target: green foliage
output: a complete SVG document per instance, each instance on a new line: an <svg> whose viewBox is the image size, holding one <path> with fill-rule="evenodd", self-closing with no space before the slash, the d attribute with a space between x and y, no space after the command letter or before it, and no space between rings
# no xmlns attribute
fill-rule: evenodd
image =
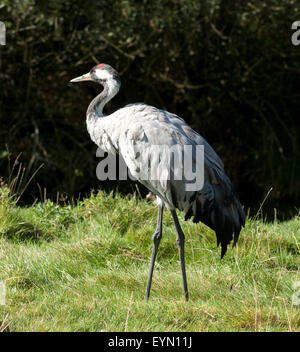
<svg viewBox="0 0 300 352"><path fill-rule="evenodd" d="M220 251L217 247L214 233L204 225L183 221L183 216L179 215L186 237L186 249L187 275L190 293L190 302L185 302L182 294L181 277L174 227L169 211L165 211L163 234L155 268L150 299L147 303L144 296L148 267L152 244L151 238L155 227L156 207L133 196L124 197L100 192L75 205L58 206L49 201L26 208L15 206L6 188L0 188L0 209L6 208L0 215L0 280L6 283L6 306L0 306L0 330L9 331L230 331L300 331L300 307L293 304L293 284L299 280L300 228L299 216L286 222L265 223L260 219L248 219L235 250L229 249L224 259L220 261ZM39 232L39 236L25 236L20 234L21 221Z"/></svg>
<svg viewBox="0 0 300 352"><path fill-rule="evenodd" d="M89 70L94 63L108 62L122 73L123 88L107 109L108 113L127 103L142 101L178 113L210 142L225 162L226 169L243 199L255 200L272 186L271 198L299 197L299 145L298 141L299 127L297 123L299 98L299 48L291 44L291 25L299 16L298 0L238 1L221 0L211 1L186 0L164 1L143 1L119 0L111 2L94 0L86 2L76 0L18 1L0 0L0 18L7 26L7 45L0 47L0 76L1 82L0 101L0 169L2 175L7 176L6 144L13 159L21 152L26 169L25 182L40 163L44 165L26 192L29 201L40 193L36 184L47 188L48 195L55 199L57 192L77 195L99 185L95 177L96 162L95 148L86 131L85 112L89 102L100 88L93 85L72 86L68 84L70 79ZM119 188L128 191L124 182Z"/></svg>

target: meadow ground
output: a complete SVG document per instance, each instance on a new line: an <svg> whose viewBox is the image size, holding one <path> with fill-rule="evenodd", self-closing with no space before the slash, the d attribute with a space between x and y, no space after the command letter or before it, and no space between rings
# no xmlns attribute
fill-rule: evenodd
<svg viewBox="0 0 300 352"><path fill-rule="evenodd" d="M152 246L152 236L156 223L156 206L135 196L125 197L100 192L75 205L57 205L48 200L30 207L18 207L5 186L0 189L0 281L2 289L6 286L6 298L2 295L0 309L0 331L238 331L300 331L300 291L300 219L296 216L288 221L266 223L260 219L248 219L235 249L229 249L224 259L220 262L220 248L216 248L215 233L203 225L184 222L181 213L179 217L186 236L186 260L190 299L188 303L184 301L174 226L169 212L165 212L163 234L155 268L150 299L147 303L144 296L148 267Z"/></svg>

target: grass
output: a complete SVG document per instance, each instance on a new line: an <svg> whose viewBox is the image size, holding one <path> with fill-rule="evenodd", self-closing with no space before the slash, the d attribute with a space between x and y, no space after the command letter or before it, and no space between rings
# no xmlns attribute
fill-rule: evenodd
<svg viewBox="0 0 300 352"><path fill-rule="evenodd" d="M0 280L6 284L6 304L0 307L0 330L5 331L233 331L300 331L300 305L293 304L293 297L300 297L293 286L300 278L300 221L299 216L285 222L266 223L258 219L248 219L235 249L229 249L224 259L220 261L220 248L216 248L215 233L203 225L183 221L183 216L179 216L186 238L186 261L190 298L189 302L184 302L174 226L169 212L165 212L163 236L159 250L154 274L150 300L146 303L144 295L152 243L151 239L156 223L156 207L151 203L132 197L99 193L76 205L59 206L48 200L30 207L18 207L5 186L0 189Z"/></svg>

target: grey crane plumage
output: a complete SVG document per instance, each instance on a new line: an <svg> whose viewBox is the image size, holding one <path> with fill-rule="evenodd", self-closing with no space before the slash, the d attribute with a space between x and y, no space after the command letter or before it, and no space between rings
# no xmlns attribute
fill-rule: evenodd
<svg viewBox="0 0 300 352"><path fill-rule="evenodd" d="M185 213L185 220L192 218L195 223L200 221L204 223L215 231L218 245L221 244L221 259L224 255L228 244L233 240L233 247L238 239L241 229L245 224L245 215L236 193L224 170L224 166L220 158L209 144L182 119L176 115L142 103L129 104L109 115L105 116L102 111L105 105L119 90L121 82L118 72L106 64L100 64L93 67L89 73L71 80L71 82L94 81L104 86L102 92L92 100L87 110L86 118L88 131L92 140L104 151L122 156L131 174L157 196L158 210L157 225L153 238L153 246L146 290L146 299L149 298L153 272L157 251L162 235L163 208L167 207L171 212L177 233L177 239L185 298L188 300L188 291L185 267L184 250L185 237L178 220L176 213L176 208ZM155 170L157 178L142 177L149 167L147 153L152 146L165 146L172 147L177 145L184 146L189 145L193 147L204 146L204 181L203 186L200 190L186 191L187 178L180 179L173 177L177 170L170 166L170 154L165 150L157 157ZM193 167L198 162L193 152L192 159Z"/></svg>

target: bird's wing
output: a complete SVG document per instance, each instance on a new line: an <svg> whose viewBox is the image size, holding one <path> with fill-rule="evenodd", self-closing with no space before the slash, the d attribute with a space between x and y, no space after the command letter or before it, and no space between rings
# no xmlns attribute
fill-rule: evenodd
<svg viewBox="0 0 300 352"><path fill-rule="evenodd" d="M224 171L224 167L223 163L220 158L214 150L206 140L189 126L185 121L177 116L177 115L169 113L168 116L170 123L174 124L180 130L189 137L198 145L203 145L205 150L205 154L207 159L216 166Z"/></svg>
<svg viewBox="0 0 300 352"><path fill-rule="evenodd" d="M150 190L161 198L170 209L177 208L185 213L185 219L193 218L194 223L201 221L216 231L217 241L222 247L222 257L225 253L227 246L233 238L236 244L241 228L245 222L245 216L237 195L229 179L224 171L223 164L220 159L207 142L183 121L174 115L151 107L147 108L138 107L143 111L135 116L136 106L130 116L130 124L124 125L118 141L119 152L124 159L131 173L135 177ZM188 192L186 186L188 181L184 176L180 181L175 177L180 170L172 164L169 149L176 145L182 146L189 145L195 147L199 145L204 146L204 158L203 162L204 180L202 189ZM155 167L149 179L149 152L153 158L152 160ZM193 169L199 162L193 151L192 159ZM158 146L158 150L154 148Z"/></svg>
<svg viewBox="0 0 300 352"><path fill-rule="evenodd" d="M119 141L119 153L123 158L132 176L133 176L164 201L168 207L173 208L174 207L168 196L169 190L168 181L174 173L174 169L171 165L171 156L169 152L169 148L176 144L178 138L175 132L168 128L165 124L154 121L141 121L133 126L128 127L120 136Z"/></svg>
<svg viewBox="0 0 300 352"><path fill-rule="evenodd" d="M171 208L178 207L181 211L180 201L188 198L185 191L193 189L192 184L199 181L199 185L198 189L200 189L205 180L217 184L219 176L223 171L221 162L207 142L199 135L195 132L182 120L175 115L149 106L130 105L131 109L127 110L126 116L123 120L119 114L119 120L122 125L121 132L118 139L118 149L120 154L126 163L131 174L154 193L160 197ZM199 147L203 147L204 155L200 155L201 151ZM185 166L186 161L190 163L190 169ZM174 200L175 195L172 189L176 189L176 203Z"/></svg>
<svg viewBox="0 0 300 352"><path fill-rule="evenodd" d="M148 121L158 121L161 123L168 123L168 128L173 129L179 131L183 135L190 138L195 144L204 146L206 158L214 165L224 171L224 166L222 161L215 151L205 139L199 134L195 131L180 117L175 114L141 103L136 103L134 104L127 104L124 108L119 110L120 111L127 109L126 114L128 117L128 111L132 112L131 116L134 117L135 114L137 114L139 120L144 119Z"/></svg>

